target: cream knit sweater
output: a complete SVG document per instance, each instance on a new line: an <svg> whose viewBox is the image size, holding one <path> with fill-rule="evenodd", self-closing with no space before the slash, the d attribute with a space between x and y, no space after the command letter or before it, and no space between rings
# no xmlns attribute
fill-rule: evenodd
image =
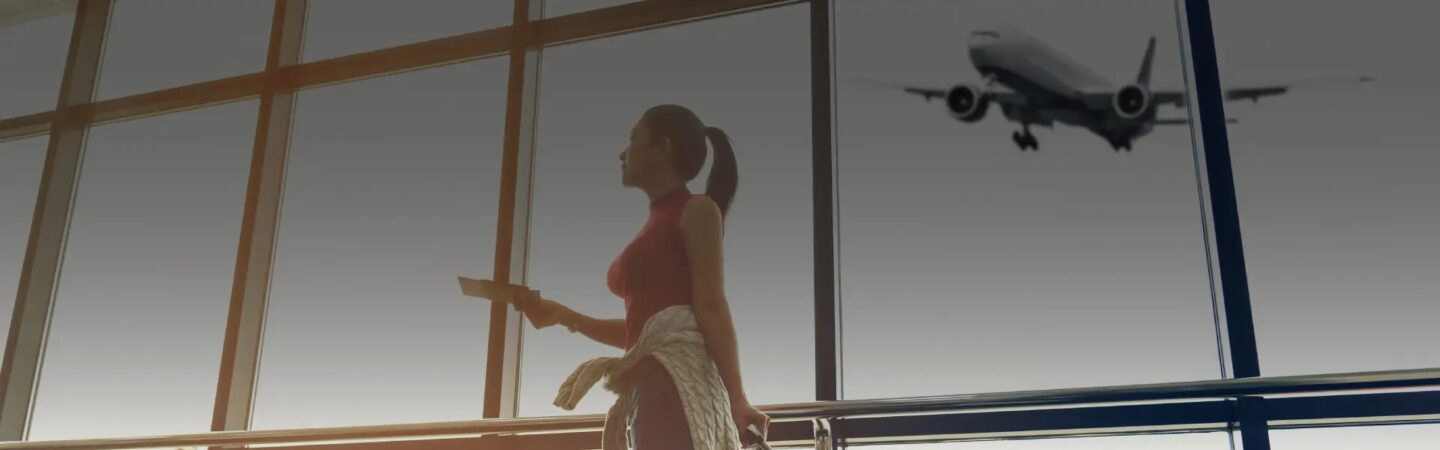
<svg viewBox="0 0 1440 450"><path fill-rule="evenodd" d="M654 356L673 378L680 396L686 416L692 441L696 450L735 450L740 448L739 435L732 419L727 391L716 367L707 352L703 335L690 307L681 305L669 307L657 313L647 321L635 345L621 357L600 357L583 363L564 382L553 404L570 411L599 379L606 378L605 389L617 394L619 398L607 413L602 437L604 450L628 450L627 414L633 401L631 383L625 373L646 355Z"/></svg>

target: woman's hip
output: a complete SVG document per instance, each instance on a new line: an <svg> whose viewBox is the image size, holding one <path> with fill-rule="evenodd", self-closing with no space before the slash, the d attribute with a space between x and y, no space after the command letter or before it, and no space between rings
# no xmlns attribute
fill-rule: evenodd
<svg viewBox="0 0 1440 450"><path fill-rule="evenodd" d="M677 387L673 379L660 363L651 356L645 356L632 369L635 406L631 423L632 442L636 450L664 450L693 448L683 404Z"/></svg>

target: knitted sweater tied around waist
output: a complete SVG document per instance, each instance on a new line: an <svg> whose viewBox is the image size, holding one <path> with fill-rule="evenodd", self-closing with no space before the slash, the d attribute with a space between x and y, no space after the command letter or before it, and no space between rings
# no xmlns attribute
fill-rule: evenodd
<svg viewBox="0 0 1440 450"><path fill-rule="evenodd" d="M692 442L697 450L735 450L740 448L739 436L731 415L728 393L717 368L708 354L703 336L690 305L680 305L666 308L648 319L635 345L622 356L595 358L580 365L563 383L553 404L568 411L573 409L583 397L601 378L605 378L604 389L617 394L617 402L608 409L603 434L602 450L628 450L627 415L634 400L629 370L646 355L654 357L671 376L677 387L688 424Z"/></svg>

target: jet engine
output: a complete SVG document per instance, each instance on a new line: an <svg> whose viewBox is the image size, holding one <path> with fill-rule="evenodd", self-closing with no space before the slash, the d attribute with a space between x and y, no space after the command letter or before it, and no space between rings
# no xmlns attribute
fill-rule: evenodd
<svg viewBox="0 0 1440 450"><path fill-rule="evenodd" d="M946 105L952 116L961 121L969 123L981 120L988 109L990 99L973 86L965 85L960 85L951 89L946 96Z"/></svg>
<svg viewBox="0 0 1440 450"><path fill-rule="evenodd" d="M1112 108L1119 117L1127 120L1131 120L1139 118L1151 109L1153 97L1146 87L1135 84L1123 86L1112 98Z"/></svg>

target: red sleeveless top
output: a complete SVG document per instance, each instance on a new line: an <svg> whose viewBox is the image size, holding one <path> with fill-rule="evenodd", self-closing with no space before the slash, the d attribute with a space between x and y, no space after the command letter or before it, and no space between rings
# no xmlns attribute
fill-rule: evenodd
<svg viewBox="0 0 1440 450"><path fill-rule="evenodd" d="M680 224L680 218L685 205L693 196L684 185L652 201L647 223L632 241L611 264L608 273L608 287L614 294L623 298L625 306L626 349L633 347L640 335L647 320L662 309L676 305L692 304L692 273Z"/></svg>

